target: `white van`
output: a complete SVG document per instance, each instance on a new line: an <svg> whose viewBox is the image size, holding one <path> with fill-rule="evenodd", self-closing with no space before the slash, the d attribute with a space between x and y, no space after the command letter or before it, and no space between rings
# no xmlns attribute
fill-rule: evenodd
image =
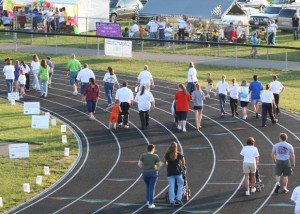
<svg viewBox="0 0 300 214"><path fill-rule="evenodd" d="M291 31L292 29L292 18L296 12L299 18L300 16L300 5L298 6L290 6L282 9L279 14L278 19L278 23L277 21L278 28L282 30Z"/></svg>

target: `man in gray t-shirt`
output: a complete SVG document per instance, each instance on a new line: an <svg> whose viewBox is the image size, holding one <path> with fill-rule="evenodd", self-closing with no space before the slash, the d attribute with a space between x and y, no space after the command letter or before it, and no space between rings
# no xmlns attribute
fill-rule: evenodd
<svg viewBox="0 0 300 214"><path fill-rule="evenodd" d="M287 134L285 133L281 133L279 137L280 142L276 143L273 147L272 152L272 160L274 164L275 162L275 174L276 184L275 193L279 193L278 192L280 188L280 179L283 174L283 193L288 193L289 191L287 188L288 180L288 176L291 176L293 172L291 167L295 168L295 157L294 150L292 145L286 142L288 138Z"/></svg>

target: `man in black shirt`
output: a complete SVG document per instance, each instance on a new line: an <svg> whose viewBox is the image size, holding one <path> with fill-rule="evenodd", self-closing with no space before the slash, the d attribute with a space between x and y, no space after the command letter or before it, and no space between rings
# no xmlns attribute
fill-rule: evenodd
<svg viewBox="0 0 300 214"><path fill-rule="evenodd" d="M292 19L292 23L293 29L294 40L298 40L299 36L299 16L298 18L297 13L295 13Z"/></svg>

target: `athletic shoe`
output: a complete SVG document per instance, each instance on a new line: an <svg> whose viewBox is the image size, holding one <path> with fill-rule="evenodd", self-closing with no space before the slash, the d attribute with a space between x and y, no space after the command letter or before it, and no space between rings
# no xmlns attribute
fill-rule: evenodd
<svg viewBox="0 0 300 214"><path fill-rule="evenodd" d="M92 115L88 118L91 120L95 120L95 119L94 115Z"/></svg>
<svg viewBox="0 0 300 214"><path fill-rule="evenodd" d="M182 130L182 127L179 125L177 126L178 130Z"/></svg>
<svg viewBox="0 0 300 214"><path fill-rule="evenodd" d="M119 123L118 126L121 127L122 127L122 123Z"/></svg>
<svg viewBox="0 0 300 214"><path fill-rule="evenodd" d="M151 204L147 206L149 207L147 208L151 209L155 208L155 205L153 204Z"/></svg>
<svg viewBox="0 0 300 214"><path fill-rule="evenodd" d="M184 129L181 131L186 132L187 132L186 128L182 128Z"/></svg>
<svg viewBox="0 0 300 214"><path fill-rule="evenodd" d="M129 128L129 125L126 125L123 127L128 128Z"/></svg>
<svg viewBox="0 0 300 214"><path fill-rule="evenodd" d="M250 192L248 191L246 191L245 194L246 196L250 196Z"/></svg>
<svg viewBox="0 0 300 214"><path fill-rule="evenodd" d="M251 194L252 193L256 192L256 188L254 186L251 190Z"/></svg>
<svg viewBox="0 0 300 214"><path fill-rule="evenodd" d="M77 95L78 93L79 92L75 91L71 93L74 95Z"/></svg>
<svg viewBox="0 0 300 214"><path fill-rule="evenodd" d="M185 204L180 200L175 199L175 204L182 206Z"/></svg>
<svg viewBox="0 0 300 214"><path fill-rule="evenodd" d="M284 190L283 188L283 193L288 193L289 191L289 190L285 188Z"/></svg>
<svg viewBox="0 0 300 214"><path fill-rule="evenodd" d="M247 118L247 116L243 116L242 119L246 120Z"/></svg>
<svg viewBox="0 0 300 214"><path fill-rule="evenodd" d="M280 186L278 183L277 185L274 192L277 193L279 192Z"/></svg>
<svg viewBox="0 0 300 214"><path fill-rule="evenodd" d="M146 203L147 206L150 205L148 200Z"/></svg>

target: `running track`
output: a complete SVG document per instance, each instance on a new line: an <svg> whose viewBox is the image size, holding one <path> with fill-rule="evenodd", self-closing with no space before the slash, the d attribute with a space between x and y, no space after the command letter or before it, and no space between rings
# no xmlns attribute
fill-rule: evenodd
<svg viewBox="0 0 300 214"><path fill-rule="evenodd" d="M89 121L84 104L79 96L73 96L64 71L56 69L53 79L52 87L49 91L47 99L40 98L40 93L31 91L22 101L40 101L43 108L70 125L77 133L81 140L82 148L81 157L74 169L61 181L51 188L28 202L17 207L8 213L32 214L37 213L49 214L60 213L68 214L117 213L238 213L293 213L294 206L290 200L292 189L297 186L300 173L297 168L289 183L290 194L273 194L274 184L274 166L271 161L270 154L273 144L278 141L279 132L286 132L289 136L289 142L295 147L296 157L296 166L300 163L297 158L299 147L300 133L298 128L300 124L300 117L284 112L279 118L279 124L273 126L269 120L266 128L261 128L261 119L252 118L253 112L249 112L249 119L244 121L229 114L224 118L220 117L218 100L214 97L205 100L204 115L201 131L197 131L194 126L194 117L192 109L188 114L189 128L186 134L172 128L173 118L170 113L170 106L177 87L175 83L156 80L156 87L151 90L156 100L156 109L152 111L149 129L141 131L139 118L136 105L131 109L129 129L120 129L117 133L107 132L107 123L109 112L103 110L106 106L104 90L101 83L101 98L98 103L96 121ZM185 154L188 170L188 182L192 195L190 200L182 207L171 207L165 203L164 196L168 187L166 176L166 166L161 169L156 187L155 200L156 208L149 210L145 205L145 186L141 178L141 171L137 166L137 161L146 148L147 144L156 144L157 152L162 159L171 141L178 141L181 151ZM248 197L244 196L244 187L240 151L248 136L254 137L261 156L259 167L265 187L261 192L257 192ZM119 82L128 81L131 89L135 86L136 77L118 74ZM2 76L0 84L0 97L6 97L5 83ZM98 80L102 80L104 72L95 72ZM230 108L226 103L227 110Z"/></svg>

